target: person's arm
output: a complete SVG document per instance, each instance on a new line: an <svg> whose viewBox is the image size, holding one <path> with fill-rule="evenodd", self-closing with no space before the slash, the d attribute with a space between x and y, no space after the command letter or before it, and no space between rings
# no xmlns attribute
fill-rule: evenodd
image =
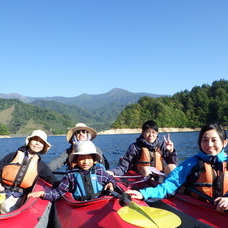
<svg viewBox="0 0 228 228"><path fill-rule="evenodd" d="M61 155L54 160L49 163L48 165L51 171L54 171L62 167L66 161L68 156L67 151L64 151Z"/></svg>
<svg viewBox="0 0 228 228"><path fill-rule="evenodd" d="M61 197L67 192L72 192L74 188L75 184L74 183L74 177L73 173L72 173L65 175L59 185L58 188L52 189L48 189L50 188L45 189L45 193L44 193L42 198L49 201L53 202L57 200Z"/></svg>
<svg viewBox="0 0 228 228"><path fill-rule="evenodd" d="M158 142L160 143L160 148L162 152L162 156L164 159L166 163L167 164L171 164L178 165L178 158L177 153L175 149L174 147L172 151L172 152L167 149L166 147L166 143L167 142L163 141Z"/></svg>
<svg viewBox="0 0 228 228"><path fill-rule="evenodd" d="M120 158L118 166L119 167L109 170L114 173L114 175L122 176L123 175L129 170L130 170L130 166L131 167L137 152L136 146L133 144L131 144L128 149L124 156L121 158Z"/></svg>
<svg viewBox="0 0 228 228"><path fill-rule="evenodd" d="M47 182L55 186L58 184L58 180L52 172L46 163L40 159L38 162L38 173L39 177L46 181Z"/></svg>
<svg viewBox="0 0 228 228"><path fill-rule="evenodd" d="M103 166L104 165L105 168L108 169L109 169L109 165L108 161L105 156L101 149L100 148L96 146L96 151L101 155L102 159L102 161L100 162Z"/></svg>
<svg viewBox="0 0 228 228"><path fill-rule="evenodd" d="M153 201L154 202L170 196L170 195L174 195L178 189L180 187L186 182L187 178L191 173L192 169L198 164L198 159L194 156L184 161L175 169L170 173L163 183L158 185L155 187L150 187L142 189L139 190L145 200Z"/></svg>

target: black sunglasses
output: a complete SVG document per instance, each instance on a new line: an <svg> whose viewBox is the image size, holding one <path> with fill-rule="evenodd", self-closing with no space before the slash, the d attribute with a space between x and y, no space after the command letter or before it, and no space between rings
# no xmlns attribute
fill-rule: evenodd
<svg viewBox="0 0 228 228"><path fill-rule="evenodd" d="M88 131L84 130L78 130L77 129L76 134L84 133L82 134L88 133Z"/></svg>

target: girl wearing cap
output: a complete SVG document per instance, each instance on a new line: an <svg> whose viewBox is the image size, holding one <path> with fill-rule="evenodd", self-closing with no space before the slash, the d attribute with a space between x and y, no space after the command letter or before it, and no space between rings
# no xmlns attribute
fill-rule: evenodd
<svg viewBox="0 0 228 228"><path fill-rule="evenodd" d="M223 126L217 123L211 123L202 127L198 139L199 152L195 155L182 162L177 168L172 171L163 183L154 188L150 187L138 190L128 190L127 193L132 195L133 198L148 200L154 202L174 194L181 186L185 186L184 192L194 198L206 201L206 197L204 195L211 197L214 201L217 211L222 212L228 209L228 157L225 151L228 141L226 132ZM198 195L194 193L198 191Z"/></svg>
<svg viewBox="0 0 228 228"><path fill-rule="evenodd" d="M40 154L44 154L50 149L51 145L47 141L47 136L45 132L41 130L34 130L31 135L27 137L25 142L25 146L20 147L17 151L9 154L3 158L0 162L0 191L4 191L6 194L6 199L0 206L1 214L7 213L16 209L20 207L24 200L26 195L30 192L34 184L38 177L43 178L47 183L53 184L57 181L51 171L46 164L46 163L41 160Z"/></svg>
<svg viewBox="0 0 228 228"><path fill-rule="evenodd" d="M76 200L90 200L96 198L100 196L103 190L109 190L113 191L115 185L115 181L113 177L106 172L103 166L98 163L101 158L100 154L96 151L96 147L94 145L91 141L81 141L76 144L74 152L70 154L69 159L70 162L75 164L74 168L66 175L64 177L59 185L59 187L55 189L47 189L44 191L34 192L29 194L28 197L41 197L44 199L52 201L52 202L58 199L62 196L67 192L71 192Z"/></svg>
<svg viewBox="0 0 228 228"><path fill-rule="evenodd" d="M48 164L49 168L50 166L51 171L54 171L60 168L64 165L67 164L67 170L72 169L68 159L73 150L73 146L77 144L80 141L91 141L96 138L97 134L97 133L93 128L89 127L83 123L78 123L75 125L76 126L69 129L66 135L66 140L72 145L64 151L59 157ZM109 164L107 160L99 147L96 147L96 151L103 157L100 161L100 163L104 165L106 169L109 169Z"/></svg>

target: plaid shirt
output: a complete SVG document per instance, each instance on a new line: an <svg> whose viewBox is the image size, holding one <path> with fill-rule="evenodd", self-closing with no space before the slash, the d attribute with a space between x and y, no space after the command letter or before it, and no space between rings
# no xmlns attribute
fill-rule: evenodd
<svg viewBox="0 0 228 228"><path fill-rule="evenodd" d="M98 165L94 165L90 170L83 170L76 168L71 171L66 175L63 178L58 187L59 188L53 189L45 189L45 193L43 198L52 202L55 201L65 194L66 192L70 192L72 193L76 190L77 186L75 182L74 176L74 172L79 172L83 175L85 175L92 171L93 167L95 170L95 174L96 172L98 182L103 186L111 182L115 188L115 186L116 186L114 177L113 176L108 174L102 166Z"/></svg>

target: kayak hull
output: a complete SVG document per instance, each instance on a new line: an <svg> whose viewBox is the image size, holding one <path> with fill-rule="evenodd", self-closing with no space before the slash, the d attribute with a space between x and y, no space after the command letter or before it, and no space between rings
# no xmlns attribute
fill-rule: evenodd
<svg viewBox="0 0 228 228"><path fill-rule="evenodd" d="M15 224L15 227L20 228L35 228L33 227L40 228L48 227L49 215L51 207L51 203L49 201L43 200L40 198L36 198L30 197L20 208L9 213L0 215L0 227L12 227L13 224ZM42 190L49 185L41 179L38 179L38 180L33 189L33 191L40 191Z"/></svg>
<svg viewBox="0 0 228 228"><path fill-rule="evenodd" d="M220 213L215 210L215 206L209 203L203 202L199 200L194 199L190 197L180 193L177 193L176 195L167 199L162 200L159 204L163 204L162 208L165 209L165 208L171 211L176 213L182 220L183 227L196 227L196 225L200 228L208 227L219 228L227 228L228 226L228 222L227 213ZM152 202L151 206L155 206L154 202L153 204ZM166 206L163 205L165 204Z"/></svg>
<svg viewBox="0 0 228 228"><path fill-rule="evenodd" d="M196 227L199 228L206 228L210 227L217 228L228 228L228 222L227 213L220 213L215 210L215 206L209 203L203 202L199 200L190 197L181 193L178 193L173 196L153 203L147 202L149 206L159 208L170 211L174 213L180 217L182 221L181 227L188 228ZM155 182L149 182L152 180L148 180L140 182L140 178L134 179L130 177L126 182L126 178L123 179L119 178L117 180L122 189L128 190L130 185L130 188L135 187L139 189L149 187L154 187L158 184ZM137 175L133 172L130 172L129 175ZM143 177L141 177L141 180L143 180ZM135 181L136 185L133 185Z"/></svg>
<svg viewBox="0 0 228 228"><path fill-rule="evenodd" d="M139 227L130 224L121 219L117 212L121 207L119 204L119 199L115 198L111 196L106 196L98 198L93 200L87 201L75 201L70 193L66 193L62 198L55 203L56 214L58 223L59 223L59 227L69 228L74 227L74 228L85 227L93 227L91 228L102 227L116 228L122 227L126 228ZM144 202L134 201L143 206L149 206Z"/></svg>

